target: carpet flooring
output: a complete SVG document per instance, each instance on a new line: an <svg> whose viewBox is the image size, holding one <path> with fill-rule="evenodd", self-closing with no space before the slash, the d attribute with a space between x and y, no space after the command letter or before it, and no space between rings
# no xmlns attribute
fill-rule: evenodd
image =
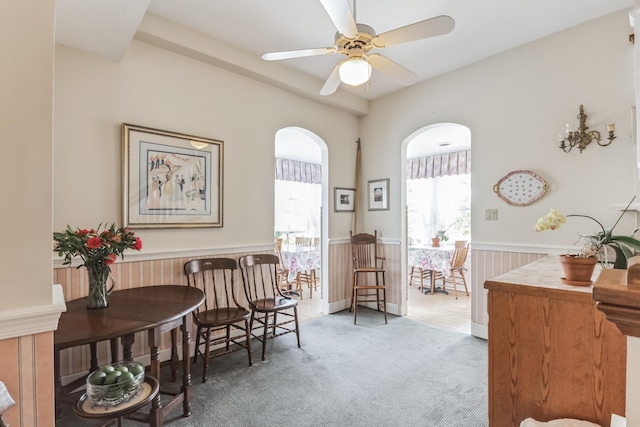
<svg viewBox="0 0 640 427"><path fill-rule="evenodd" d="M181 408L169 414L163 425L179 427L223 426L227 427L310 426L368 426L488 427L487 354L487 341L461 333L431 326L425 323L401 317L389 316L389 323L385 326L382 314L369 309L359 309L358 324L354 326L352 314L347 311L318 318L301 324L301 349L296 346L295 335L289 334L268 341L265 362L260 360L260 342L253 345L254 365L248 366L246 352L238 352L211 360L208 382L201 384L201 360L192 367L193 395L191 416L183 419ZM69 413L55 423L57 427L87 425ZM126 420L125 425L139 425Z"/></svg>

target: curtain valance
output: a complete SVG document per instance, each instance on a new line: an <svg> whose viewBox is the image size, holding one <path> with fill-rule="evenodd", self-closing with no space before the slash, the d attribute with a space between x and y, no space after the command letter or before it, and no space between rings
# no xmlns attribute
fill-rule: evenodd
<svg viewBox="0 0 640 427"><path fill-rule="evenodd" d="M280 158L276 158L275 176L277 180L291 181L296 182L317 184L321 184L321 165L299 161Z"/></svg>
<svg viewBox="0 0 640 427"><path fill-rule="evenodd" d="M406 173L407 179L416 179L433 178L442 176L470 174L471 164L470 150L462 151L435 155L411 159L408 159L406 165L407 168Z"/></svg>

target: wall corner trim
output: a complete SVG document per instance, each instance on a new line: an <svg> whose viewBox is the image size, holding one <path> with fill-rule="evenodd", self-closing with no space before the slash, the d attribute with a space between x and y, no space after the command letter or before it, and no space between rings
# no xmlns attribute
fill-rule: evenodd
<svg viewBox="0 0 640 427"><path fill-rule="evenodd" d="M22 307L16 309L0 310L0 340L8 339L45 332L53 331L57 329L59 318L62 312L66 311L63 292L61 285L55 284L52 289L52 304Z"/></svg>

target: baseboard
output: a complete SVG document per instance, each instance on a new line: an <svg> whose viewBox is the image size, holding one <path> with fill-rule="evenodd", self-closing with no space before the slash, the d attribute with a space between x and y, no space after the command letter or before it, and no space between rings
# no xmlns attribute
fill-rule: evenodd
<svg viewBox="0 0 640 427"><path fill-rule="evenodd" d="M473 322L471 322L471 327L470 329L471 335L480 338L487 340L488 340L488 326L486 325Z"/></svg>
<svg viewBox="0 0 640 427"><path fill-rule="evenodd" d="M329 309L328 314L335 313L344 310L349 309L350 305L350 300L346 299L329 304ZM396 304L387 303L387 313L392 315L401 316L400 311L400 306ZM373 309L373 310L377 310L375 303L370 303L368 304L359 304L362 306Z"/></svg>

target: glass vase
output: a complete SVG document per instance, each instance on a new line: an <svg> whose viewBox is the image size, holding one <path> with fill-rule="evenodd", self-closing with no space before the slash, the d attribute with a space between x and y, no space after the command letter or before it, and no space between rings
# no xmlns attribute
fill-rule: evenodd
<svg viewBox="0 0 640 427"><path fill-rule="evenodd" d="M111 290L112 289L107 289L107 282L109 278L110 266L100 265L98 266L87 266L89 282L89 291L87 299L87 308L91 309L98 308L104 308L108 306L108 296Z"/></svg>

